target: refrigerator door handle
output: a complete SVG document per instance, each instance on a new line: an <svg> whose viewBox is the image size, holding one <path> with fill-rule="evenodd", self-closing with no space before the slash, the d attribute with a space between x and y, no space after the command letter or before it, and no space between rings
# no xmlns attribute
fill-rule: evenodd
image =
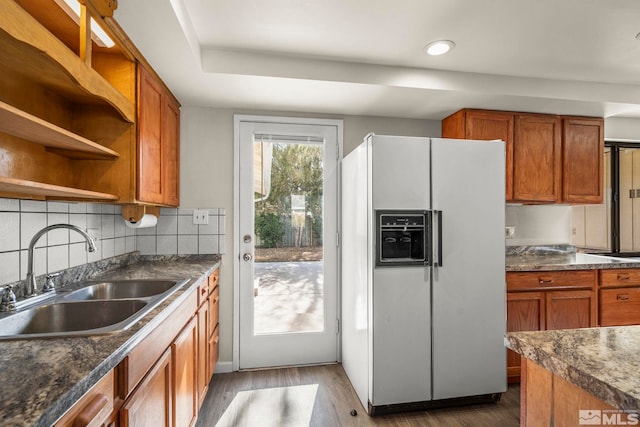
<svg viewBox="0 0 640 427"><path fill-rule="evenodd" d="M433 219L434 223L433 230L434 249L433 260L433 267L443 267L442 252L442 211L438 210L433 210Z"/></svg>
<svg viewBox="0 0 640 427"><path fill-rule="evenodd" d="M425 216L426 232L424 240L425 250L425 261L424 265L429 267L433 266L433 220L433 211L429 210L425 212Z"/></svg>

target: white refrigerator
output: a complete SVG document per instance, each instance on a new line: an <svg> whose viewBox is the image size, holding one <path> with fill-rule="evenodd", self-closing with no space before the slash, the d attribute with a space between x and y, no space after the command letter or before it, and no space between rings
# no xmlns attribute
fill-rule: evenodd
<svg viewBox="0 0 640 427"><path fill-rule="evenodd" d="M506 327L505 235L505 149L503 141L473 141L449 139L370 135L343 159L342 174L342 364L364 407L370 414L407 408L426 407L484 398L496 400L506 389L506 355L503 339ZM380 261L380 249L387 241L397 243L395 238L382 238L381 212L400 213L391 218L401 222L397 232L407 234L407 219L401 216L408 212L424 213L424 260L417 254L404 266L407 255L399 255L399 261L387 265Z"/></svg>

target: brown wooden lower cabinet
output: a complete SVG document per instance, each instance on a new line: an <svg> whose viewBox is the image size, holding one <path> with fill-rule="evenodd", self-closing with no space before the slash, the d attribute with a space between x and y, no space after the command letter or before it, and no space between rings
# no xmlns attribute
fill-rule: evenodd
<svg viewBox="0 0 640 427"><path fill-rule="evenodd" d="M512 332L589 327L597 326L598 302L596 287L597 283L597 270L582 270L578 271L516 272L507 272L507 331ZM520 356L507 349L507 374L509 382L520 382Z"/></svg>
<svg viewBox="0 0 640 427"><path fill-rule="evenodd" d="M54 427L100 426L110 426L112 421L116 421L111 418L114 407L115 385L115 372L112 370L97 383L62 417L54 424Z"/></svg>
<svg viewBox="0 0 640 427"><path fill-rule="evenodd" d="M167 349L155 365L142 381L134 393L128 398L120 411L120 427L171 427L172 425L171 356L171 350Z"/></svg>
<svg viewBox="0 0 640 427"><path fill-rule="evenodd" d="M173 391L173 408L174 426L191 426L195 425L198 410L197 375L197 320L194 316L171 345L173 381L172 387Z"/></svg>

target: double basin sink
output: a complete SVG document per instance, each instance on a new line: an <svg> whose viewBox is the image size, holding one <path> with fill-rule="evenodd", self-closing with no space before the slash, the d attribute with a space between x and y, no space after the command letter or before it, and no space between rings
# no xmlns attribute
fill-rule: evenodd
<svg viewBox="0 0 640 427"><path fill-rule="evenodd" d="M67 292L55 294L41 303L30 308L19 309L16 313L7 314L0 317L0 340L95 335L109 333L127 329L180 288L187 280L178 281L172 280L142 280L84 281L78 289Z"/></svg>

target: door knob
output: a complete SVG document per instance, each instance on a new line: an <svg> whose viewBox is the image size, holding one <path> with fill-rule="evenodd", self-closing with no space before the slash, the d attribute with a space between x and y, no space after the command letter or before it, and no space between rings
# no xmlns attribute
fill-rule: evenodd
<svg viewBox="0 0 640 427"><path fill-rule="evenodd" d="M250 243L252 239L251 235L248 234L243 236L243 242L246 243Z"/></svg>
<svg viewBox="0 0 640 427"><path fill-rule="evenodd" d="M248 262L252 260L252 255L248 253L245 253L243 256L243 260Z"/></svg>

